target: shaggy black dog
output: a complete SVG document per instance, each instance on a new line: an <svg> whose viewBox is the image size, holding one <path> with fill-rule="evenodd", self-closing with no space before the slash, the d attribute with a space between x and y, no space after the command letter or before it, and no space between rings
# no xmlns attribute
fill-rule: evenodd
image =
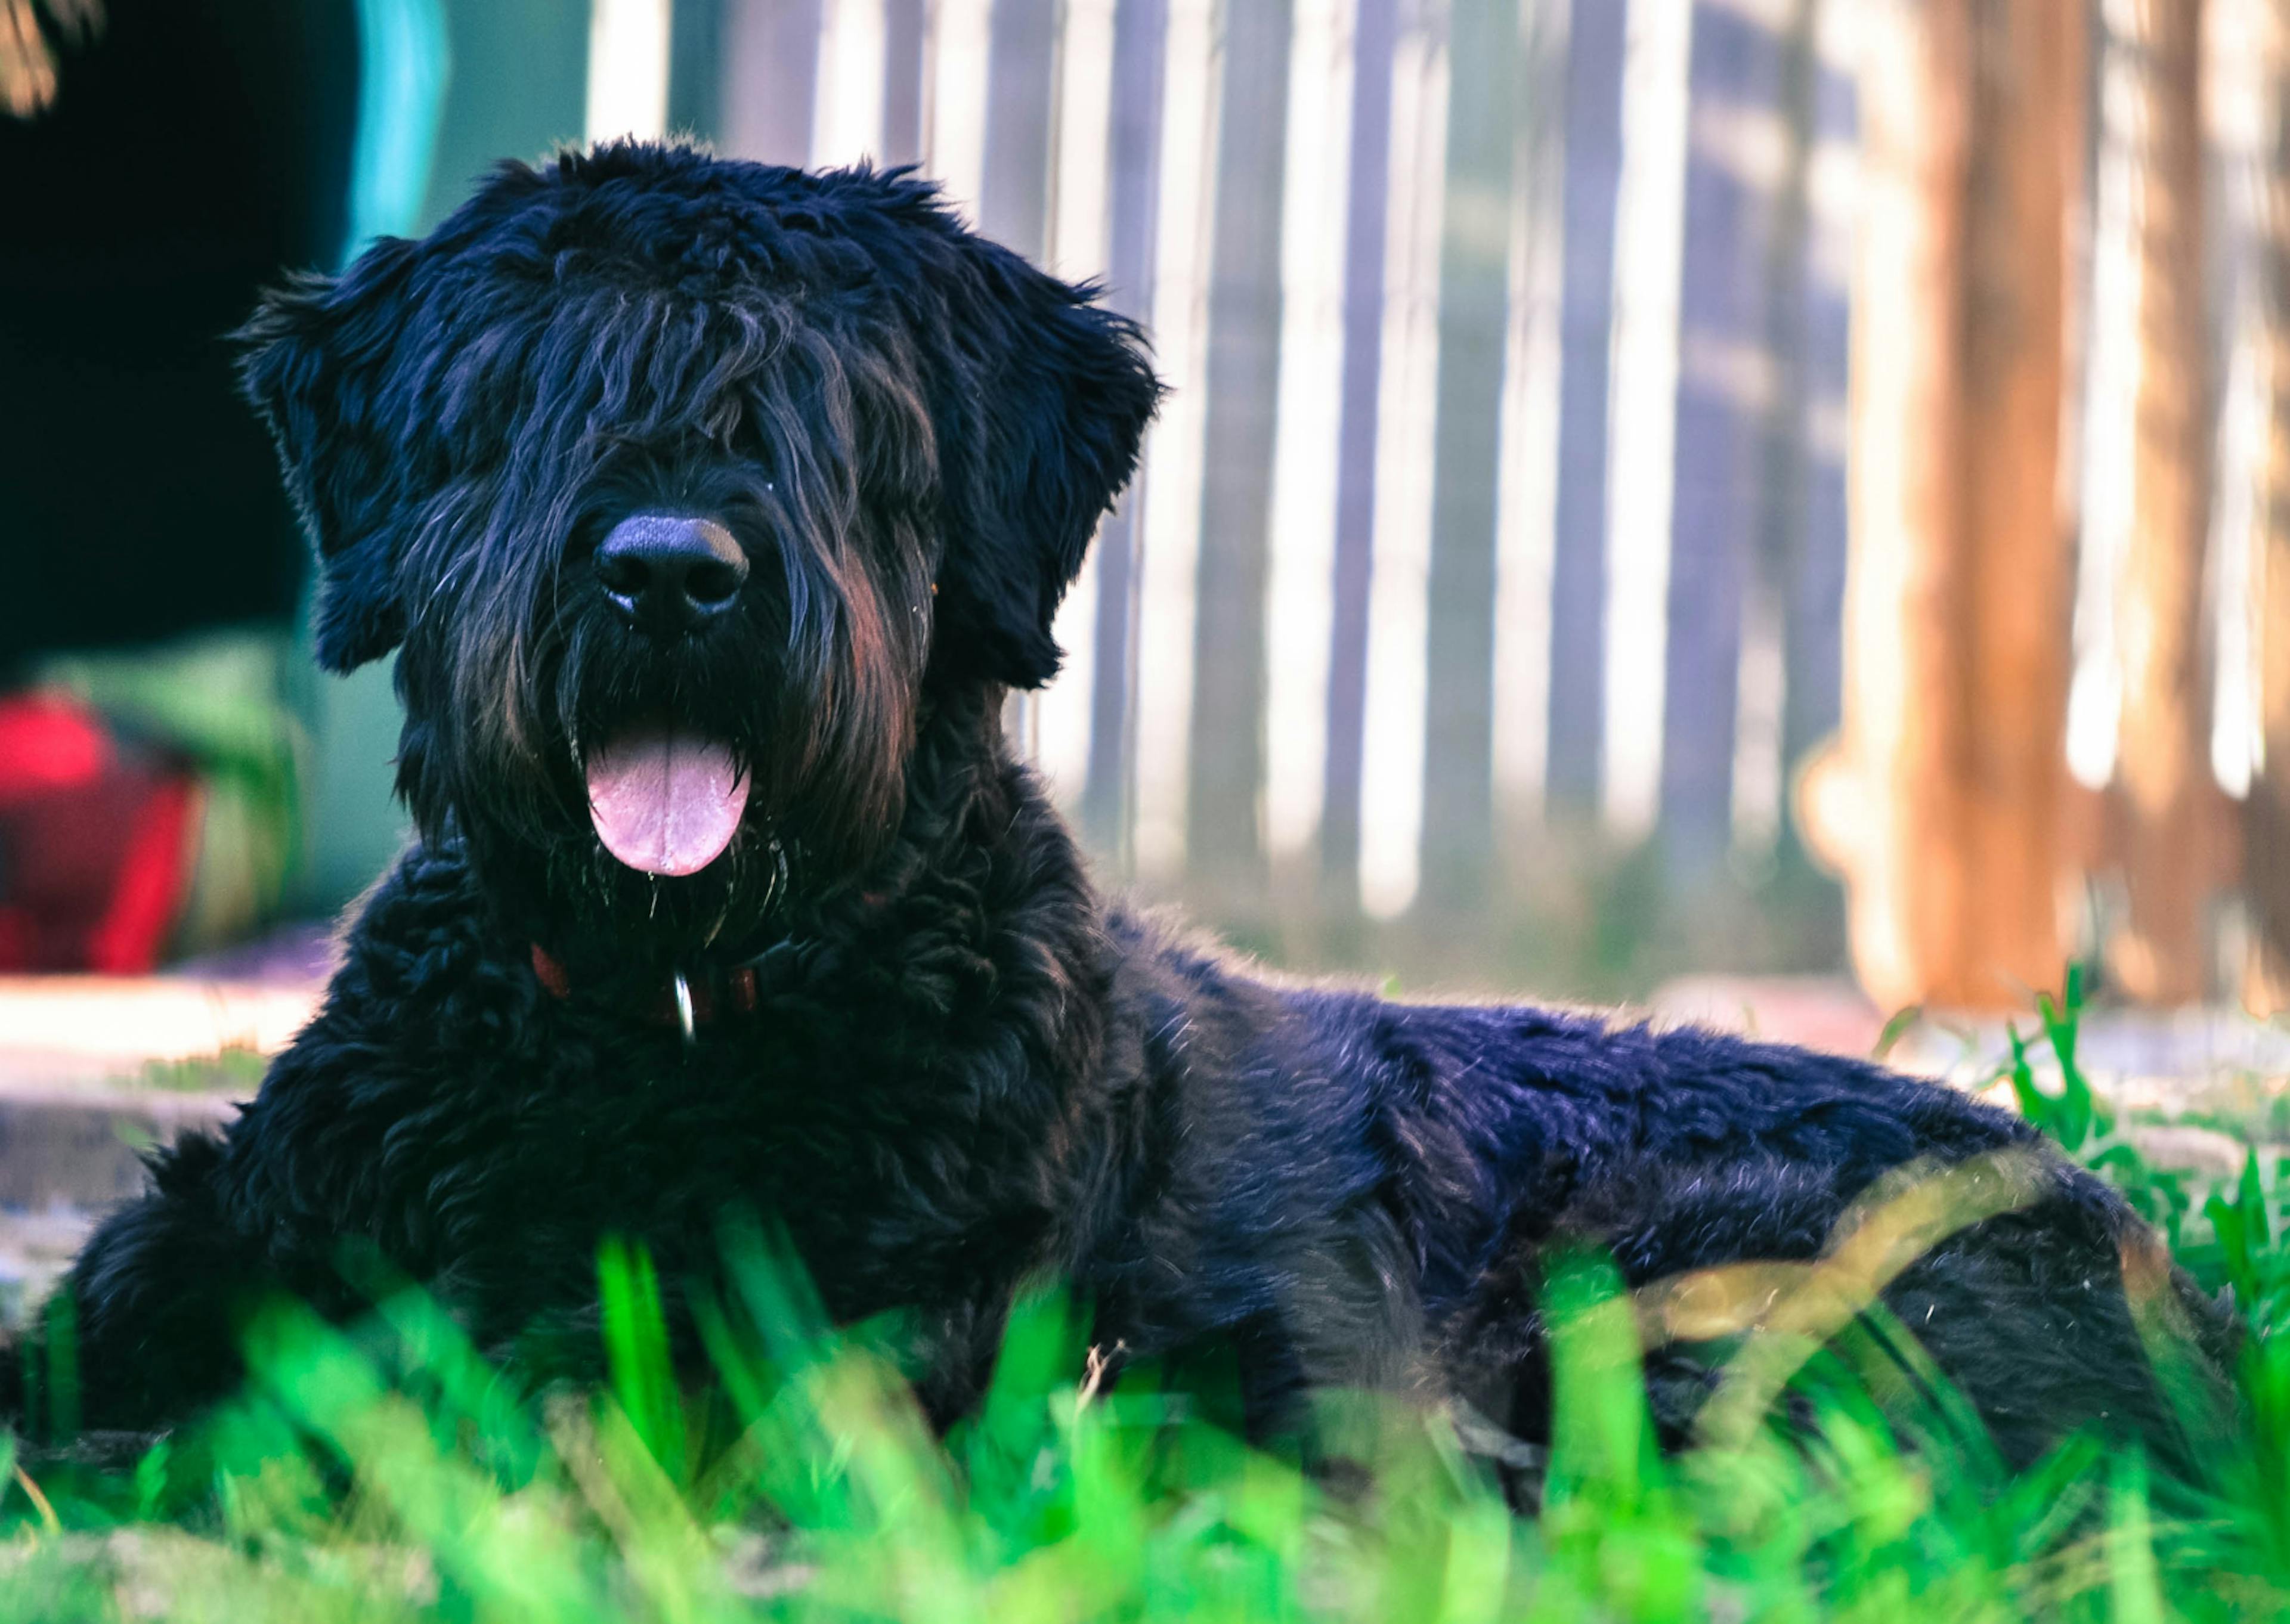
<svg viewBox="0 0 2290 1624"><path fill-rule="evenodd" d="M2086 1423L2176 1446L2174 1419L2142 1351L2138 1303L2182 1325L2206 1314L2106 1188L2038 1149L2023 1124L1944 1089L1793 1049L1520 1007L1432 1007L1272 982L1104 899L998 723L1005 693L1053 676L1051 615L1133 461L1159 391L1133 326L958 224L925 184L894 172L802 173L636 143L499 173L428 240L381 242L338 279L306 277L271 297L248 326L244 375L323 562L316 647L338 672L399 649L400 782L420 838L361 908L324 1005L228 1132L157 1156L153 1192L103 1225L62 1288L76 1325L79 1417L95 1428L160 1428L228 1390L250 1307L280 1290L347 1314L346 1243L427 1284L504 1356L594 1326L599 1237L631 1236L677 1282L712 1268L721 1215L745 1207L781 1222L837 1316L910 1310L924 1403L943 1422L973 1403L1014 1293L1037 1282L1072 1282L1117 1363L1221 1350L1253 1431L1278 1430L1308 1388L1351 1384L1460 1398L1524 1440L1546 1428L1539 1263L1557 1243L1604 1245L1636 1285L1731 1262L1815 1260L1854 1198L1910 1164L1958 1170L1982 1222L1917 1230L1934 1248L1863 1273L2019 1461ZM1658 1343L1738 1331L1686 1295L1645 1312ZM1705 1385L1690 1362L1661 1413L1674 1434Z"/></svg>

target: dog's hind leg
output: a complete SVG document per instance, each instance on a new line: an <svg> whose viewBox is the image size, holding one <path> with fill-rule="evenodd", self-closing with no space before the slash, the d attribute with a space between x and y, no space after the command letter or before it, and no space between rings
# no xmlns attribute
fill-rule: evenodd
<svg viewBox="0 0 2290 1624"><path fill-rule="evenodd" d="M1966 1193L1938 1169L1901 1182L1889 1201L1847 1202L1823 1170L1775 1161L1637 1168L1584 1190L1555 1220L1519 1237L1451 1332L1460 1390L1477 1408L1528 1441L1547 1441L1553 1398L1539 1292L1542 1260L1553 1250L1610 1256L1631 1294L1645 1349L1651 1415L1667 1448L1726 1433L1704 1407L1727 1382L1743 1332L1780 1332L1781 1346L1806 1338L1839 1352L1913 1435L1982 1430L2002 1465L2019 1470L2076 1432L2143 1446L2164 1473L2199 1481L2211 1444L2234 1424L2234 1324L2173 1268L2157 1237L2100 1181L2052 1156L2022 1153L2022 1185L1988 1179L2012 1196L2009 1205L1932 1236L1913 1222ZM1753 1361L1733 1390L1785 1419L1796 1409L1787 1393L1765 1390Z"/></svg>

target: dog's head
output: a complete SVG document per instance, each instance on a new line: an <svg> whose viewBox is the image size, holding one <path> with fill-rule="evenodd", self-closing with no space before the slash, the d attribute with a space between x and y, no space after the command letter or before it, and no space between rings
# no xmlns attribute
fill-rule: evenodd
<svg viewBox="0 0 2290 1624"><path fill-rule="evenodd" d="M863 169L816 174L715 159L690 149L619 143L540 170L508 164L428 239L380 242L337 278L307 277L268 297L246 328L245 388L275 432L286 478L320 556L316 650L327 668L344 671L402 646L400 790L430 838L457 825L481 862L514 864L566 925L666 958L758 925L788 852L817 878L856 872L895 830L919 710L961 687L1040 685L1058 667L1049 621L1101 516L1128 477L1159 391L1133 325L958 224L924 182Z"/></svg>

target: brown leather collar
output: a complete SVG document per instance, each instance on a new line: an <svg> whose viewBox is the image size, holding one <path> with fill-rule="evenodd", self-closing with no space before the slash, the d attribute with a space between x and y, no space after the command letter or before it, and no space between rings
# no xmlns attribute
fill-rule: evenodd
<svg viewBox="0 0 2290 1624"><path fill-rule="evenodd" d="M689 976L680 971L670 975L644 1004L639 1013L651 1023L681 1030L686 1043L695 1041L697 1029L732 1012L752 1016L759 1003L758 979L752 965L740 965ZM572 979L561 963L537 942L531 944L531 962L538 981L557 1000L568 1000L572 995Z"/></svg>

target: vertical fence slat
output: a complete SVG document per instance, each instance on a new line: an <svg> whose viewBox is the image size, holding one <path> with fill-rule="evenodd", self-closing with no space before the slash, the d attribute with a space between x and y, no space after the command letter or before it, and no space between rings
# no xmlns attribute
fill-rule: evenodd
<svg viewBox="0 0 2290 1624"><path fill-rule="evenodd" d="M1688 888L1709 881L1730 845L1747 567L1758 542L1761 489L1758 432L1780 370L1764 321L1766 275L1781 174L1758 169L1767 154L1757 137L1777 116L1779 52L1773 33L1758 19L1704 0L1696 7L1689 82L1692 102L1686 183L1679 375L1661 788L1661 828L1671 878Z"/></svg>
<svg viewBox="0 0 2290 1624"><path fill-rule="evenodd" d="M669 0L590 0L584 139L590 143L622 139L661 140L669 132L670 66L674 31Z"/></svg>
<svg viewBox="0 0 2290 1624"><path fill-rule="evenodd" d="M1056 275L1076 281L1103 279L1108 267L1117 37L1115 0L1061 0L1055 55L1048 224L1045 235L1045 265Z"/></svg>
<svg viewBox="0 0 2290 1624"><path fill-rule="evenodd" d="M1413 906L1419 884L1423 803L1429 589L1437 399L1440 236L1444 202L1449 64L1447 0L1410 0L1393 54L1391 132L1375 502L1362 748L1359 887L1361 906L1372 917L1393 918Z"/></svg>
<svg viewBox="0 0 2290 1624"><path fill-rule="evenodd" d="M1214 221L1216 134L1221 48L1220 0L1172 0L1164 73L1162 141L1163 204L1158 214L1152 317L1161 373L1171 388L1152 436L1135 627L1137 677L1134 691L1134 854L1141 876L1165 885L1181 882L1185 858L1188 747L1193 687L1193 621L1197 608L1198 531L1207 396L1202 384L1206 358L1208 287Z"/></svg>
<svg viewBox="0 0 2290 1624"><path fill-rule="evenodd" d="M1199 385L1206 396L1187 810L1188 881L1211 888L1226 905L1245 911L1261 900L1267 880L1259 807L1263 770L1264 597L1279 367L1283 174L1292 13L1289 0L1251 0L1228 12L1224 36L1205 371Z"/></svg>
<svg viewBox="0 0 2290 1624"><path fill-rule="evenodd" d="M1168 16L1166 0L1119 0L1114 16L1114 64L1108 185L1107 300L1116 310L1141 320L1153 308L1160 186L1161 120ZM1091 692L1092 714L1088 764L1082 804L1083 827L1093 846L1125 872L1131 867L1133 798L1136 578L1144 481L1142 471L1101 527L1097 541L1097 598Z"/></svg>
<svg viewBox="0 0 2290 1624"><path fill-rule="evenodd" d="M2270 0L2210 0L2203 40L2202 100L2211 397L2215 470L2205 566L2204 632L2211 700L2206 754L2214 780L2235 800L2246 797L2253 766L2260 696L2256 688L2253 577L2268 410L2262 279L2266 172L2270 158L2264 129ZM2239 874L2237 831L2231 815L2218 824L2216 877L2223 884Z"/></svg>
<svg viewBox="0 0 2290 1624"><path fill-rule="evenodd" d="M726 0L677 0L672 12L669 106L669 127L671 134L690 136L713 143L720 135L722 79L720 69L725 43Z"/></svg>
<svg viewBox="0 0 2290 1624"><path fill-rule="evenodd" d="M1551 662L1546 774L1551 806L1581 814L1595 808L1601 782L1606 583L1608 423L1617 196L1621 167L1621 97L1628 7L1615 0L1576 4L1568 50L1558 466L1553 553Z"/></svg>
<svg viewBox="0 0 2290 1624"><path fill-rule="evenodd" d="M1794 377L1785 377L1784 395L1795 388L1794 420L1773 420L1777 457L1796 456L1795 473L1775 469L1783 487L1769 493L1781 540L1773 555L1782 604L1783 685L1781 742L1782 771L1792 774L1838 727L1841 687L1841 635L1847 540L1846 443L1850 341L1849 272L1853 200L1835 178L1824 189L1819 152L1848 153L1855 139L1855 104L1853 81L1827 60L1823 43L1835 0L1798 0L1799 15L1791 50L1796 55L1806 131L1796 156L1803 172L1795 187L1802 233L1794 264L1800 295L1789 289L1790 260L1776 256L1774 318L1796 331L1800 357ZM1782 854L1801 860L1804 839L1792 814L1782 822ZM1800 504L1793 525L1779 511L1793 492Z"/></svg>
<svg viewBox="0 0 2290 1624"><path fill-rule="evenodd" d="M886 50L885 0L822 0L810 163L816 167L846 166L880 155L884 125Z"/></svg>
<svg viewBox="0 0 2290 1624"><path fill-rule="evenodd" d="M2061 405L2066 369L2067 278L2075 261L2068 238L2069 200L2082 166L2086 16L2084 0L2022 0L1974 7L1974 128L1970 147L1966 240L1961 244L1964 485L1966 528L1961 556L1971 623L1948 683L1920 694L1950 753L1933 764L1960 797L1956 849L1933 848L1914 883L1927 890L1955 891L1954 946L1944 988L1963 1003L2023 1003L2030 988L2058 986L2065 960L2060 905L2070 568L2060 506Z"/></svg>
<svg viewBox="0 0 2290 1624"><path fill-rule="evenodd" d="M1115 0L1062 0L1057 40L1050 210L1045 264L1053 274L1075 281L1102 279L1108 261L1111 111L1115 48ZM1078 812L1087 780L1096 661L1094 641L1104 542L1101 537L1088 548L1053 624L1053 636L1064 656L1063 676L1031 703L1037 765L1063 810Z"/></svg>
<svg viewBox="0 0 2290 1624"><path fill-rule="evenodd" d="M471 188L506 155L537 160L555 142L580 140L584 132L589 17L586 6L574 11L551 0L492 0L488 4L450 4L444 8L445 64L461 64L516 60L520 70L503 83L491 83L464 68L445 72L436 114L435 152L414 231L428 232L466 199Z"/></svg>
<svg viewBox="0 0 2290 1624"><path fill-rule="evenodd" d="M1445 196L1438 316L1438 371L1430 568L1421 858L1422 899L1434 908L1467 908L1484 898L1492 869L1494 826L1493 764L1498 485L1517 154L1516 100L1522 43L1517 0L1478 0L1452 11Z"/></svg>
<svg viewBox="0 0 2290 1624"><path fill-rule="evenodd" d="M1817 525L1808 404L1814 324L1809 310L1810 180L1819 115L1819 0L1795 0L1774 35L1774 112L1782 143L1774 177L1754 319L1763 331L1771 380L1756 424L1754 514L1742 624L1743 644L1732 776L1730 844L1735 852L1768 857L1797 850L1783 844L1786 774L1807 740L1793 741L1790 733L1792 604L1809 563ZM1832 540L1841 554L1841 526Z"/></svg>
<svg viewBox="0 0 2290 1624"><path fill-rule="evenodd" d="M883 88L883 130L879 156L883 164L896 165L920 163L924 154L928 0L884 0L885 54Z"/></svg>
<svg viewBox="0 0 2290 1624"><path fill-rule="evenodd" d="M822 0L725 0L726 10L719 112L720 144L726 155L770 163L802 165L809 161L814 116Z"/></svg>
<svg viewBox="0 0 2290 1624"><path fill-rule="evenodd" d="M1349 162L1350 181L1345 244L1344 346L1333 605L1321 848L1329 905L1344 908L1357 901L1360 844L1361 774L1367 667L1367 622L1374 529L1377 424L1381 381L1392 90L1390 66L1397 27L1398 0L1358 0Z"/></svg>
<svg viewBox="0 0 2290 1624"><path fill-rule="evenodd" d="M1341 428L1346 166L1354 73L1354 0L1299 0L1293 20L1283 188L1282 300L1277 412L1266 605L1265 826L1270 860L1284 869L1292 860L1309 860L1318 838L1325 764L1328 668L1333 627L1339 434Z"/></svg>
<svg viewBox="0 0 2290 1624"><path fill-rule="evenodd" d="M1631 0L1624 73L1622 163L1616 212L1613 352L1606 451L1606 548L1600 808L1606 835L1631 844L1653 833L1659 815L1669 600L1669 587L1676 503L1679 307L1683 282L1689 90L1695 17L1693 0Z"/></svg>
<svg viewBox="0 0 2290 1624"><path fill-rule="evenodd" d="M926 110L924 125L924 158L933 177L941 182L945 197L971 222L977 221L983 182L991 42L991 0L931 0L926 48Z"/></svg>
<svg viewBox="0 0 2290 1624"><path fill-rule="evenodd" d="M975 218L982 233L1038 265L1047 260L1058 0L993 0L989 20L981 186ZM1005 719L1025 755L1038 762L1042 749L1043 695L1028 692L1009 695Z"/></svg>
<svg viewBox="0 0 2290 1624"><path fill-rule="evenodd" d="M1041 260L1046 249L1056 0L994 0L989 33L983 178L978 209L979 228L988 236L1032 260Z"/></svg>
<svg viewBox="0 0 2290 1624"><path fill-rule="evenodd" d="M1499 851L1516 859L1505 866L1513 877L1523 876L1544 810L1550 682L1552 560L1556 511L1564 258L1565 126L1568 97L1565 73L1574 0L1525 0L1522 7L1520 84L1515 100L1517 144L1499 486L1493 756Z"/></svg>

